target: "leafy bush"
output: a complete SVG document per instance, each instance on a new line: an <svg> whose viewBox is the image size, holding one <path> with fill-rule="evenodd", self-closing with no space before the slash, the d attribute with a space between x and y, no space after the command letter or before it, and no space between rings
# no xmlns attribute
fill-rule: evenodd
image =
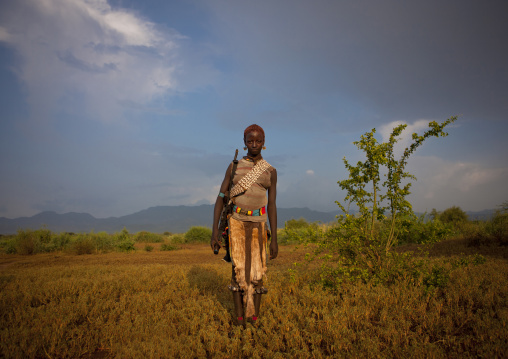
<svg viewBox="0 0 508 359"><path fill-rule="evenodd" d="M134 238L136 242L147 243L159 243L163 242L163 239L161 235L145 231L141 231L136 234Z"/></svg>
<svg viewBox="0 0 508 359"><path fill-rule="evenodd" d="M299 218L301 219L291 219L285 222L285 228L293 230L304 229L309 227L309 223L303 218Z"/></svg>
<svg viewBox="0 0 508 359"><path fill-rule="evenodd" d="M40 249L39 247L40 252L50 252L56 250L61 248L55 248L55 244L52 240L54 236L50 230L44 227L33 232L35 235L39 239Z"/></svg>
<svg viewBox="0 0 508 359"><path fill-rule="evenodd" d="M96 247L92 236L85 234L79 234L74 241L70 244L69 248L70 252L71 252L77 255L89 254L93 253Z"/></svg>
<svg viewBox="0 0 508 359"><path fill-rule="evenodd" d="M73 234L68 232L63 232L61 233L52 235L52 250L61 250L65 248L70 244L72 240Z"/></svg>
<svg viewBox="0 0 508 359"><path fill-rule="evenodd" d="M170 242L174 244L182 244L186 242L185 235L183 234L173 234L170 238Z"/></svg>
<svg viewBox="0 0 508 359"><path fill-rule="evenodd" d="M418 244L435 243L450 237L453 233L453 226L449 223L444 223L439 220L425 221L425 216L423 215L415 220L404 222L405 230L400 232L399 241L400 244L414 243Z"/></svg>
<svg viewBox="0 0 508 359"><path fill-rule="evenodd" d="M508 212L497 212L490 222L490 226L489 230L492 235L497 239L500 245L508 245Z"/></svg>
<svg viewBox="0 0 508 359"><path fill-rule="evenodd" d="M387 252L383 250L383 245L369 240L369 234L356 227L358 218L350 217L330 228L325 232L323 241L319 243L315 253L318 258L324 260L321 266L321 281L325 287L338 288L343 282L357 282L387 285L391 285L401 280L414 284L427 278L424 286L441 287L445 284L444 280L438 283L435 278L437 274L432 274L432 269L426 265L420 254L416 256L412 253L399 253L391 251ZM451 233L450 227L438 221L432 222L424 222L423 217L418 220L412 221L408 218L399 218L399 233L403 234L399 242L414 243L433 243L445 238ZM376 232L387 231L389 227L383 222L379 222L376 228Z"/></svg>
<svg viewBox="0 0 508 359"><path fill-rule="evenodd" d="M43 244L41 240L41 233L43 237L47 234L44 232L35 231L28 229L26 230L18 230L17 232L15 248L16 248L16 253L23 255L30 255L35 254L41 252L43 248ZM44 238L44 242L46 242L47 238Z"/></svg>
<svg viewBox="0 0 508 359"><path fill-rule="evenodd" d="M111 251L115 249L115 236L103 231L104 232L99 232L97 233L91 232L90 235L94 243L97 252L100 252L105 253Z"/></svg>
<svg viewBox="0 0 508 359"><path fill-rule="evenodd" d="M170 243L165 243L161 245L160 250L163 251L170 251L179 249L180 248Z"/></svg>
<svg viewBox="0 0 508 359"><path fill-rule="evenodd" d="M370 279L378 261L377 254L373 247L365 246L365 238L362 231L352 231L345 228L343 223L329 229L325 234L325 238L319 245L315 252L317 258L323 260L321 278L325 287L335 288L343 282L352 282L359 281L366 282Z"/></svg>
<svg viewBox="0 0 508 359"><path fill-rule="evenodd" d="M125 227L120 233L116 234L116 244L115 242L116 247L119 251L123 251L125 252L135 250L134 246L135 242L131 237L127 229Z"/></svg>
<svg viewBox="0 0 508 359"><path fill-rule="evenodd" d="M450 273L445 267L438 265L434 265L429 273L426 274L423 279L423 283L426 289L441 288L445 288L448 283L450 277Z"/></svg>
<svg viewBox="0 0 508 359"><path fill-rule="evenodd" d="M12 235L8 235L10 236L2 236L2 240L1 244L3 251L7 254L13 254L17 252L16 245L16 236Z"/></svg>
<svg viewBox="0 0 508 359"><path fill-rule="evenodd" d="M453 269L461 267L467 267L469 264L478 265L486 263L487 259L483 256L479 254L474 254L476 255L465 256L461 256L457 258L453 258L450 262L452 266Z"/></svg>
<svg viewBox="0 0 508 359"><path fill-rule="evenodd" d="M208 243L210 240L212 234L212 230L209 228L201 226L193 226L184 235L186 244L187 243Z"/></svg>
<svg viewBox="0 0 508 359"><path fill-rule="evenodd" d="M455 225L458 224L468 221L468 217L466 213L459 207L458 206L454 206L445 210L441 213L438 216L438 218L441 222L446 223L451 223Z"/></svg>
<svg viewBox="0 0 508 359"><path fill-rule="evenodd" d="M301 218L297 220L295 218L285 222L284 228L278 231L278 242L282 244L318 242L323 237L323 232L317 222L312 223L308 223L305 219Z"/></svg>
<svg viewBox="0 0 508 359"><path fill-rule="evenodd" d="M465 239L467 240L468 246L474 247L485 246L504 246L508 245L508 214L506 213L497 212L492 219L487 221L467 222L460 227L460 231Z"/></svg>
<svg viewBox="0 0 508 359"><path fill-rule="evenodd" d="M150 245L145 245L145 248L144 246L145 251L149 252L153 251L154 247Z"/></svg>

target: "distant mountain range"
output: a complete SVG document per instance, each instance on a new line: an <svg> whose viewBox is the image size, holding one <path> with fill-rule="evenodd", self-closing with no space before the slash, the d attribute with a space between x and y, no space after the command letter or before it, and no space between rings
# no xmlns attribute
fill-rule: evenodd
<svg viewBox="0 0 508 359"><path fill-rule="evenodd" d="M49 211L42 212L31 217L23 217L12 219L0 217L0 234L13 234L19 229L38 229L44 226L54 232L72 232L76 233L93 231L97 232L104 231L111 233L120 231L125 228L132 233L143 231L162 233L166 231L174 233L183 233L193 226L201 226L212 227L213 205L201 205L199 206L162 206L152 207L126 216L103 218L96 218L87 213L77 213L73 212L62 214ZM283 227L285 222L291 219L303 218L310 222L319 221L325 223L335 221L339 211L321 212L305 208L278 208L278 226ZM486 210L478 212L466 212L470 219L489 219L493 214L495 210Z"/></svg>
<svg viewBox="0 0 508 359"><path fill-rule="evenodd" d="M62 214L50 211L45 211L31 217L23 217L12 219L0 217L0 234L11 234L16 233L18 229L38 229L44 226L54 232L72 232L76 233L93 231L97 232L104 231L111 233L120 231L125 228L132 233L143 231L162 233L166 231L174 233L183 233L193 226L202 226L211 227L213 218L213 205L202 205L198 206L164 206L152 207L132 214L119 217L96 218L87 213L77 213L73 212ZM324 223L334 221L338 212L322 212L311 210L307 208L278 208L278 226L283 226L286 220L304 218L309 222L320 221Z"/></svg>

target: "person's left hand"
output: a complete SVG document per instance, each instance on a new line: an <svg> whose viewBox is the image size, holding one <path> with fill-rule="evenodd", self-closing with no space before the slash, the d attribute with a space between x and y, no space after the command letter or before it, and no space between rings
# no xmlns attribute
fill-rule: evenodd
<svg viewBox="0 0 508 359"><path fill-rule="evenodd" d="M273 240L273 237L272 240L270 244L270 259L275 259L278 255L278 244L277 242Z"/></svg>

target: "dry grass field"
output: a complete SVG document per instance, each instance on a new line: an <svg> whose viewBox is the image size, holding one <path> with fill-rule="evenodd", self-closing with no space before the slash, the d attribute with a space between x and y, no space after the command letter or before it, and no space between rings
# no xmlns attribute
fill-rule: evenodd
<svg viewBox="0 0 508 359"><path fill-rule="evenodd" d="M348 283L333 293L314 283L316 272L304 263L305 248L281 245L279 258L269 262L268 294L263 299L261 317L256 327L249 324L245 329L232 325L233 298L227 288L232 268L202 244L184 245L182 250L160 251L155 243L152 252L143 251L140 246L135 252L80 255L57 252L28 256L0 254L0 357L11 358L314 358L334 357L441 358L497 358L506 357L508 352L508 265L505 246L484 252L486 261L479 264L460 254L460 244L455 243L445 254L432 253L428 261L448 270L449 276L446 286L433 288L422 282L401 282L390 286Z"/></svg>

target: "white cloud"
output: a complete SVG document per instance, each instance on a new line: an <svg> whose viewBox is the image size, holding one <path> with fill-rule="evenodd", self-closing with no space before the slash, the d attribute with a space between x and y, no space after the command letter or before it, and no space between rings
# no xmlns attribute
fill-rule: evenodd
<svg viewBox="0 0 508 359"><path fill-rule="evenodd" d="M313 174L309 176L308 172L307 175L296 176L281 176L277 184L277 205L282 208L303 207L308 207L315 210L326 211L336 210L338 208L334 201L342 199L343 197L335 180L331 180L322 176Z"/></svg>
<svg viewBox="0 0 508 359"><path fill-rule="evenodd" d="M182 62L178 55L179 43L183 40L182 36L148 21L135 13L121 8L112 8L106 0L20 0L9 6L1 19L5 26L0 29L0 41L7 43L16 50L21 60L16 66L16 72L28 91L28 102L37 118L53 115L57 110L72 113L88 113L92 118L110 121L118 118L122 113L124 104L146 105L172 91L178 91L177 73Z"/></svg>
<svg viewBox="0 0 508 359"><path fill-rule="evenodd" d="M379 132L382 137L382 141L384 142L388 141L393 129L399 125L404 124L408 125L404 131L403 131L400 142L403 142L409 144L411 140L412 133L417 132L417 133L428 127L429 120L421 119L416 121L412 124L408 124L407 122L403 121L393 121L381 126Z"/></svg>
<svg viewBox="0 0 508 359"><path fill-rule="evenodd" d="M412 142L412 134L417 133L421 134L424 129L428 128L429 120L421 119L416 121L412 124L409 124L404 121L393 121L387 124L380 126L379 131L378 131L381 136L382 142L388 142L391 134L394 128L402 124L406 124L407 126L401 134L397 143L395 144L394 149L395 156L396 158L402 155L404 149L410 146Z"/></svg>
<svg viewBox="0 0 508 359"><path fill-rule="evenodd" d="M306 174L312 176L316 173L312 170L310 169L306 171Z"/></svg>
<svg viewBox="0 0 508 359"><path fill-rule="evenodd" d="M491 203L502 203L508 196L508 191L504 183L508 177L508 168L504 167L491 168L485 167L478 163L466 162L453 162L434 157L413 156L409 162L408 171L416 176L418 180L413 185L411 199L416 210L422 211L426 209L437 208L441 210L456 205L472 210L480 210L493 207ZM497 191L492 191L492 188L497 188Z"/></svg>
<svg viewBox="0 0 508 359"><path fill-rule="evenodd" d="M487 185L492 182L502 179L508 172L506 168L483 168L480 164L459 162L455 163L449 163L448 161L440 160L433 158L437 165L436 168L438 170L434 175L430 177L429 183L434 187L443 187L452 184L459 190L462 192L468 192L473 191L480 186Z"/></svg>
<svg viewBox="0 0 508 359"><path fill-rule="evenodd" d="M2 42L9 43L11 40L11 36L8 31L4 28L0 26L0 42Z"/></svg>

